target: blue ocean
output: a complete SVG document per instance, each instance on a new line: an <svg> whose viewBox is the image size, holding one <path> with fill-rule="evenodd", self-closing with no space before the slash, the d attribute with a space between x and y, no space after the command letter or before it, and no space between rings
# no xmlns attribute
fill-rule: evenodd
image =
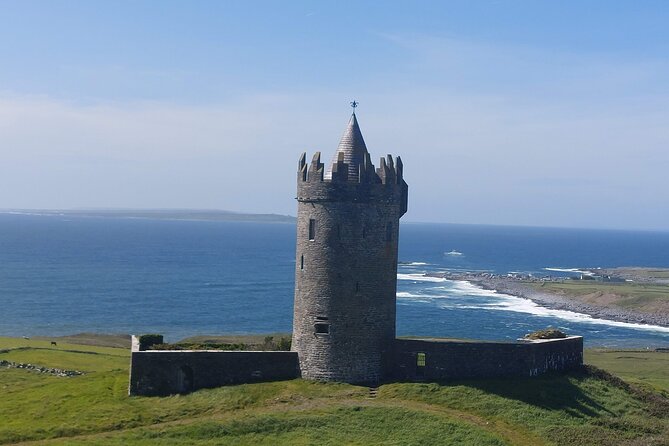
<svg viewBox="0 0 669 446"><path fill-rule="evenodd" d="M0 336L62 335L83 332L116 333L162 333L171 341L198 334L290 332L291 328L295 257L295 227L291 224L188 221L9 214L0 214ZM669 267L669 233L411 223L401 225L399 254L397 334L499 340L515 339L531 331L551 326L584 336L588 346L630 347L669 347L669 329L594 319L580 314L543 308L528 300L480 289L466 282L424 277L424 273L451 270L470 270L546 274L545 268L641 266ZM447 255L454 250L462 255Z"/></svg>

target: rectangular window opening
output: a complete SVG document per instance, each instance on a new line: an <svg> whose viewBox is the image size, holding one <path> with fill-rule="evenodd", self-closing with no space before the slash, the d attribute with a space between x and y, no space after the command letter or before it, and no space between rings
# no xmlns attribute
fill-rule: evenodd
<svg viewBox="0 0 669 446"><path fill-rule="evenodd" d="M326 321L330 319L328 317L318 316L316 318L317 321Z"/></svg>
<svg viewBox="0 0 669 446"><path fill-rule="evenodd" d="M417 366L420 367L425 367L426 363L426 354L422 352L418 352L420 353L417 353Z"/></svg>
<svg viewBox="0 0 669 446"><path fill-rule="evenodd" d="M366 238L366 227L363 227L362 233L362 237L363 239Z"/></svg>
<svg viewBox="0 0 669 446"><path fill-rule="evenodd" d="M330 324L320 322L315 324L314 325L315 334L324 335L329 335L330 333Z"/></svg>
<svg viewBox="0 0 669 446"><path fill-rule="evenodd" d="M304 268L304 255L301 255L300 262L300 269L303 270Z"/></svg>
<svg viewBox="0 0 669 446"><path fill-rule="evenodd" d="M388 222L386 228L386 242L391 242L392 240L393 230L393 226L391 222Z"/></svg>
<svg viewBox="0 0 669 446"><path fill-rule="evenodd" d="M360 286L359 282L356 282L355 287L355 291L358 292L360 291Z"/></svg>
<svg viewBox="0 0 669 446"><path fill-rule="evenodd" d="M308 234L309 240L315 240L316 224L316 220L314 219L310 219L309 222Z"/></svg>

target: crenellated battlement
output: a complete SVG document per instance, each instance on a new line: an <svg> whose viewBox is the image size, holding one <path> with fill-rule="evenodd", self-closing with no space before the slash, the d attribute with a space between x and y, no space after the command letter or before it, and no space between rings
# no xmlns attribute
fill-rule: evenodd
<svg viewBox="0 0 669 446"><path fill-rule="evenodd" d="M352 202L373 202L400 205L402 215L407 211L408 186L403 177L403 164L400 157L393 158L390 154L380 159L378 169L372 163L369 153L365 153L362 163L358 165L357 175L352 177L349 163L344 162L344 154L339 151L336 161L332 163L329 178L325 174L325 166L321 161L321 153L317 152L313 155L311 163L307 163L307 156L306 152L301 155L298 163L297 200L301 202L316 202L329 201Z"/></svg>
<svg viewBox="0 0 669 446"><path fill-rule="evenodd" d="M324 164L320 162L321 152L316 152L313 157L312 161L308 166L306 163L306 151L301 156L298 165L298 183L307 181L312 182L322 182L324 179Z"/></svg>
<svg viewBox="0 0 669 446"><path fill-rule="evenodd" d="M385 158L381 156L378 170L373 164L369 153L365 153L365 157L362 163L358 165L357 175L353 177L349 178L349 163L345 163L345 158L342 152L338 152L336 162L332 162L330 178L325 177L324 165L321 161L321 152L316 152L313 157L311 163L307 165L306 160L306 151L301 156L298 163L298 181L307 182L331 182L333 183L344 182L372 184L378 183L383 184L402 184L403 180L403 164L399 155L394 161L392 155L388 154Z"/></svg>

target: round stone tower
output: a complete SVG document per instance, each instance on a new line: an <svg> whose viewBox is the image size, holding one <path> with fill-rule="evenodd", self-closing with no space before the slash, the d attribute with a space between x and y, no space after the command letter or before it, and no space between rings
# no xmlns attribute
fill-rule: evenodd
<svg viewBox="0 0 669 446"><path fill-rule="evenodd" d="M395 336L397 254L400 217L406 212L408 187L404 180L401 158L381 158L378 170L373 166L354 113L349 122L331 164L324 168L318 151L309 165L306 161L306 153L301 156L298 167L297 196L298 206L295 295L292 349L298 353L302 377L310 379L359 383L373 383L383 379L385 366L392 354Z"/></svg>

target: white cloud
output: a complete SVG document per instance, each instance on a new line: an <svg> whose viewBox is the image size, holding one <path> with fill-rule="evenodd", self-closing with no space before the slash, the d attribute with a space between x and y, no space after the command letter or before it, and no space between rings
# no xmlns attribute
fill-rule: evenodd
<svg viewBox="0 0 669 446"><path fill-rule="evenodd" d="M402 44L409 52L406 71L388 76L374 84L356 86L361 126L374 160L386 153L401 154L410 186L409 220L606 227L669 228L669 195L665 178L669 162L668 96L661 91L667 85L657 80L669 71L665 65L650 60L624 63L609 55L545 54L531 48L504 47L445 40L392 37L392 45ZM294 170L299 153L320 150L328 161L347 120L346 104L353 94L323 87L319 90L250 96L234 104L192 105L140 102L83 104L40 97L0 96L0 207L73 207L80 206L217 208L263 212L294 213Z"/></svg>

